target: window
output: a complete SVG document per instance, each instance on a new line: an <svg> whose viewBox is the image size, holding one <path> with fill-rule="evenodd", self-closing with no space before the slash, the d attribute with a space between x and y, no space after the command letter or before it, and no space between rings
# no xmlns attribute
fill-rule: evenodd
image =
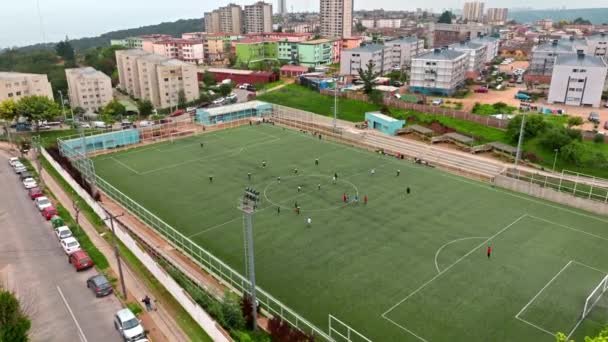
<svg viewBox="0 0 608 342"><path fill-rule="evenodd" d="M13 93L8 93L8 97L13 97Z"/></svg>
<svg viewBox="0 0 608 342"><path fill-rule="evenodd" d="M169 80L169 78L164 78L164 82L168 82Z"/></svg>
<svg viewBox="0 0 608 342"><path fill-rule="evenodd" d="M16 94L16 96L20 96L21 95L21 91L17 91Z"/></svg>

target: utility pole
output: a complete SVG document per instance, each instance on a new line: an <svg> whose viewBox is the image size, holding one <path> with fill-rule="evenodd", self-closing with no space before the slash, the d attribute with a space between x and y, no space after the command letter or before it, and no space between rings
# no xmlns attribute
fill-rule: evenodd
<svg viewBox="0 0 608 342"><path fill-rule="evenodd" d="M112 242L114 246L114 251L118 266L122 292L126 301L127 298L127 294L122 267L116 236L114 224L114 221L116 218L124 216L124 213L119 215L113 215L104 207L102 207L106 213L107 217L105 220L109 220L111 228L112 234Z"/></svg>
<svg viewBox="0 0 608 342"><path fill-rule="evenodd" d="M243 212L244 228L245 259L246 271L246 276L248 276L250 284L251 308L251 312L253 320L253 330L257 330L257 310L256 287L255 268L254 251L253 228L253 215L257 207L260 193L254 189L247 187L240 203L239 209Z"/></svg>
<svg viewBox="0 0 608 342"><path fill-rule="evenodd" d="M42 176L41 170L40 155L41 151L40 140L41 140L40 135L37 135L32 137L32 142L34 146L34 153L37 171L39 176L39 186L41 190L44 190L44 180Z"/></svg>
<svg viewBox="0 0 608 342"><path fill-rule="evenodd" d="M58 90L59 96L60 94L60 98L62 109L62 113L64 121L65 124L66 118L65 110L64 106L64 102L63 95L61 90Z"/></svg>
<svg viewBox="0 0 608 342"><path fill-rule="evenodd" d="M515 170L517 171L519 161L521 157L522 147L523 142L524 138L524 132L526 116L527 115L523 114L521 124L519 136L517 150L516 156L514 164ZM518 173L518 177L519 175L519 171Z"/></svg>
<svg viewBox="0 0 608 342"><path fill-rule="evenodd" d="M337 88L338 78L336 77L334 77L334 110L333 127L335 133L337 129Z"/></svg>

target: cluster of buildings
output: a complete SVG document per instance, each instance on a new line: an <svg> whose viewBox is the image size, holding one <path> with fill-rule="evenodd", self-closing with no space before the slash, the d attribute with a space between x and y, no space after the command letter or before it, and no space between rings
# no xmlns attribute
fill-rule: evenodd
<svg viewBox="0 0 608 342"><path fill-rule="evenodd" d="M508 8L488 8L486 13L484 10L485 5L484 2L478 1L472 1L470 2L465 2L463 7L462 14L462 20L469 22L480 22L487 23L493 25L502 25L506 23L508 15Z"/></svg>
<svg viewBox="0 0 608 342"><path fill-rule="evenodd" d="M232 4L225 6L204 14L205 32L209 33L226 32L236 33L240 34L245 33L255 33L272 32L272 16L273 12L271 4L260 1L250 5L245 5L243 9L240 5ZM284 2L279 6L285 6Z"/></svg>

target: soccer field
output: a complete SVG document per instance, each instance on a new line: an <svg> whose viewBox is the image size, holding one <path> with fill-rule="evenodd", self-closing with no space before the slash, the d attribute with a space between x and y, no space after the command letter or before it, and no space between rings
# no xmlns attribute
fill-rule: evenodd
<svg viewBox="0 0 608 342"><path fill-rule="evenodd" d="M260 286L326 332L330 313L374 341L553 341L555 332L573 333L573 339L597 332L607 320L608 301L602 296L587 319L579 321L586 298L608 273L608 219L500 189L406 161L315 138L308 134L272 126L260 125L235 128L100 156L94 159L98 175L237 270L244 271L242 213L236 208L245 188L251 186L262 192L262 200L254 219L257 282ZM486 257L486 246L492 246L491 259ZM348 193L351 203L343 203L343 193ZM296 203L302 208L299 215L293 210ZM308 217L313 221L310 227L305 223ZM332 180L334 173L338 174L337 183ZM357 193L360 202L353 203Z"/></svg>

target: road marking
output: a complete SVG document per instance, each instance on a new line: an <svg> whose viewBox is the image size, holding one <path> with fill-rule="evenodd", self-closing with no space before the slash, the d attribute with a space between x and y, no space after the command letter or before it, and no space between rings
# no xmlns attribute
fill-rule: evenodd
<svg viewBox="0 0 608 342"><path fill-rule="evenodd" d="M74 314L65 297L60 287L57 285L56 287L64 303L64 304L68 310L77 328L79 333L79 337L82 342L88 342L88 341L81 327Z"/></svg>

